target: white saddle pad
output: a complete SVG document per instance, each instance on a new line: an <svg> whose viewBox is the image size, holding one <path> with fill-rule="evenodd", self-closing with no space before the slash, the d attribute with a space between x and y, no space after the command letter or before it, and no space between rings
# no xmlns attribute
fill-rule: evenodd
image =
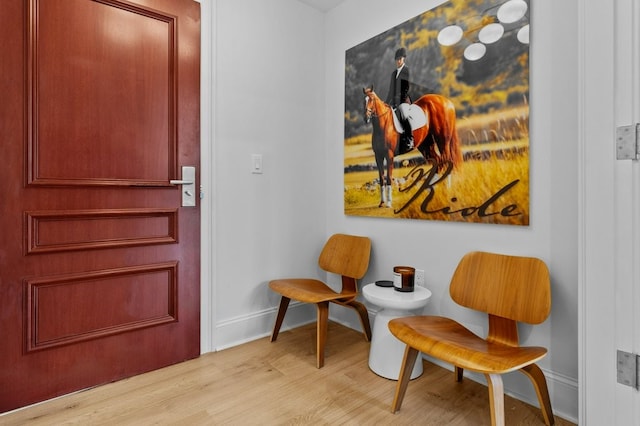
<svg viewBox="0 0 640 426"><path fill-rule="evenodd" d="M412 104L402 104L398 107L401 111L408 120L413 130L423 127L427 124L428 118L425 113L423 109L416 105ZM404 133L404 130L394 110L394 125L396 129L399 133Z"/></svg>

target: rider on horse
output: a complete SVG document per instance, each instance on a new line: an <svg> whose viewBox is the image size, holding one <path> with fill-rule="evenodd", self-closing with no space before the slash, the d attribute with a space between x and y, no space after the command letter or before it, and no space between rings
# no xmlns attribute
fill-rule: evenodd
<svg viewBox="0 0 640 426"><path fill-rule="evenodd" d="M391 106L396 113L404 130L400 137L399 150L398 154L403 154L413 149L414 145L412 130L411 124L408 119L408 108L411 103L409 95L410 81L409 67L405 64L406 52L405 48L399 48L395 53L396 70L391 73L390 84L388 94L386 99L386 103Z"/></svg>

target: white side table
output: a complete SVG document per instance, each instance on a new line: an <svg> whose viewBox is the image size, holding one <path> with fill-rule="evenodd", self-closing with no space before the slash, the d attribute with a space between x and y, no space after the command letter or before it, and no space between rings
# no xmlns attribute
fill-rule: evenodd
<svg viewBox="0 0 640 426"><path fill-rule="evenodd" d="M432 292L423 287L416 286L413 292L400 292L391 287L381 287L372 283L363 287L362 292L366 300L382 308L375 317L370 348L369 367L375 373L383 377L394 380L398 379L406 345L392 335L388 328L388 324L391 319L413 315L410 311L422 308L427 304ZM410 377L412 379L419 377L423 372L422 357L418 356Z"/></svg>

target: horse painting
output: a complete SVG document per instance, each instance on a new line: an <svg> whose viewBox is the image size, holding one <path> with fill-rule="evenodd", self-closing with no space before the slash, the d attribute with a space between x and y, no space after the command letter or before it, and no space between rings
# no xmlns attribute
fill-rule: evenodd
<svg viewBox="0 0 640 426"><path fill-rule="evenodd" d="M454 170L459 169L463 160L456 125L456 112L452 101L444 96L433 94L426 94L413 102L412 107L419 118L420 125L415 126L412 122L414 148L419 150L427 162L441 172L452 164ZM395 113L389 105L384 102L377 96L372 87L363 89L365 96L365 121L373 124L372 144L379 176L381 200L379 207L391 207L392 201L392 185L394 162L394 158L397 153L398 142L401 131L397 129L394 120Z"/></svg>

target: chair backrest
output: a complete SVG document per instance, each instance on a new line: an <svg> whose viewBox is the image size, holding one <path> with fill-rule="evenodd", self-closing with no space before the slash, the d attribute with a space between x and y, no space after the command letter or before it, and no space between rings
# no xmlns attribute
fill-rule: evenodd
<svg viewBox="0 0 640 426"><path fill-rule="evenodd" d="M463 306L500 317L531 324L538 324L542 322L548 317L551 307L551 294L549 273L546 264L541 260L536 258L513 256L483 252L472 252L467 254L462 258L453 275L450 286L450 295L455 302Z"/></svg>
<svg viewBox="0 0 640 426"><path fill-rule="evenodd" d="M366 237L341 234L336 234L331 236L325 245L319 257L319 266L326 271L348 277L358 279L362 278L366 273L368 268L370 255L371 245L370 239Z"/></svg>

